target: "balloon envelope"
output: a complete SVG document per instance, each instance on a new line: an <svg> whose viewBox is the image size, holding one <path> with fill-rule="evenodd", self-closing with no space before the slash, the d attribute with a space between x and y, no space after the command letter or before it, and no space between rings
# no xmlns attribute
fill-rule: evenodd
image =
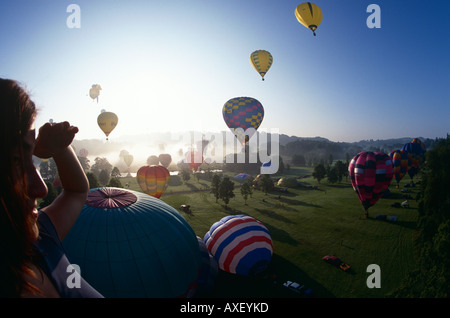
<svg viewBox="0 0 450 318"><path fill-rule="evenodd" d="M133 161L134 157L132 155L128 154L123 157L124 159L124 161L129 168L130 166Z"/></svg>
<svg viewBox="0 0 450 318"><path fill-rule="evenodd" d="M166 168L168 168L168 167L172 161L171 155L169 154L160 154L158 158L159 158L159 163Z"/></svg>
<svg viewBox="0 0 450 318"><path fill-rule="evenodd" d="M250 61L252 65L255 69L261 76L263 81L266 73L267 73L271 66L273 62L273 58L270 52L269 52L265 50L259 50L252 52L250 56Z"/></svg>
<svg viewBox="0 0 450 318"><path fill-rule="evenodd" d="M159 165L153 165L149 166L143 166L138 170L136 175L137 181L143 192L159 199L166 189L170 178L170 174L168 170L164 167Z"/></svg>
<svg viewBox="0 0 450 318"><path fill-rule="evenodd" d="M323 17L321 9L316 4L309 2L305 2L297 6L295 10L295 15L298 21L307 28L311 29L315 37L315 31L321 23Z"/></svg>
<svg viewBox="0 0 450 318"><path fill-rule="evenodd" d="M109 135L114 129L118 123L118 118L116 114L112 112L103 111L99 116L98 115L97 122L100 128L108 138Z"/></svg>
<svg viewBox="0 0 450 318"><path fill-rule="evenodd" d="M391 159L393 166L393 171L394 177L397 183L397 185L407 172L411 164L411 156L407 151L396 149L398 150L393 150L389 155Z"/></svg>
<svg viewBox="0 0 450 318"><path fill-rule="evenodd" d="M228 216L213 224L208 232L204 235L204 241L208 249L218 262L219 268L227 272L247 276L252 276L266 269L271 259L273 252L273 246L270 234L266 227L259 221L247 215L229 215Z"/></svg>
<svg viewBox="0 0 450 318"><path fill-rule="evenodd" d="M383 194L390 184L393 177L393 168L391 160L387 154L380 152L361 152L351 160L348 168L352 186L355 191L365 210L367 211L369 207L374 205Z"/></svg>
<svg viewBox="0 0 450 318"><path fill-rule="evenodd" d="M198 242L195 233L180 213L163 201L139 192L116 188L97 188L90 191L85 205L71 230L62 242L70 261L80 267L82 276L95 288L106 297L181 297L186 295L197 280L201 261Z"/></svg>
<svg viewBox="0 0 450 318"><path fill-rule="evenodd" d="M94 100L95 99L97 99L97 104L98 102L98 97L100 94L101 86L99 84L95 84L90 88L89 93L90 97Z"/></svg>
<svg viewBox="0 0 450 318"><path fill-rule="evenodd" d="M412 141L403 145L402 150L403 150L409 153L411 157L411 162L409 170L408 168L408 173L411 178L411 179L416 175L419 170L419 167L425 158L425 154L426 150L424 145L419 138L414 138Z"/></svg>
<svg viewBox="0 0 450 318"><path fill-rule="evenodd" d="M245 145L259 127L264 117L264 109L261 103L256 99L249 97L239 97L228 100L222 108L222 113L226 124L243 146Z"/></svg>

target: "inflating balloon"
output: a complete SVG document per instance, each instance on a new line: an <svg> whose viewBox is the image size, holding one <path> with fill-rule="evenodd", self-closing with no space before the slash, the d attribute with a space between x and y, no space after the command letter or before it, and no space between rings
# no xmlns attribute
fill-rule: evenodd
<svg viewBox="0 0 450 318"><path fill-rule="evenodd" d="M297 6L295 10L295 15L298 21L303 25L308 28L312 30L315 37L316 35L315 31L321 23L323 17L321 9L316 4L309 2L305 2Z"/></svg>
<svg viewBox="0 0 450 318"><path fill-rule="evenodd" d="M408 174L410 177L413 182L413 177L418 173L420 165L424 161L425 157L425 153L426 151L425 146L421 141L419 138L414 138L410 143L406 143L402 148L402 150L407 151L411 156L411 164L409 169L408 170Z"/></svg>
<svg viewBox="0 0 450 318"><path fill-rule="evenodd" d="M118 118L116 114L112 112L102 111L100 115L98 116L97 121L98 124L101 130L103 131L107 138L106 137L107 141L109 135L114 129L117 126L118 122Z"/></svg>
<svg viewBox="0 0 450 318"><path fill-rule="evenodd" d="M164 167L159 165L154 165L148 166L142 166L138 171L136 175L137 181L143 192L153 197L160 198L166 189L170 178L170 174L168 170Z"/></svg>
<svg viewBox="0 0 450 318"><path fill-rule="evenodd" d="M198 240L193 230L179 212L161 200L139 192L117 188L98 188L91 190L84 206L74 225L62 243L69 260L81 268L81 273L86 280L105 297L136 298L152 297L157 298L185 297L197 282L201 261Z"/></svg>
<svg viewBox="0 0 450 318"><path fill-rule="evenodd" d="M352 186L357 194L359 199L362 204L365 211L365 217L367 217L369 207L373 206L383 194L391 183L393 176L393 168L391 160L387 154L380 152L361 152L351 160L348 168Z"/></svg>
<svg viewBox="0 0 450 318"><path fill-rule="evenodd" d="M393 171L394 177L397 183L397 189L399 186L400 180L402 179L407 172L411 164L411 156L407 151L396 149L398 150L393 150L389 155L391 159L393 166Z"/></svg>
<svg viewBox="0 0 450 318"><path fill-rule="evenodd" d="M98 97L100 94L101 86L98 84L93 84L89 91L89 94L90 96L93 100L96 99L98 104Z"/></svg>
<svg viewBox="0 0 450 318"><path fill-rule="evenodd" d="M270 68L273 62L273 58L270 52L269 52L265 50L258 50L251 53L250 57L250 61L252 65L255 69L261 76L263 81L264 81L264 77Z"/></svg>
<svg viewBox="0 0 450 318"><path fill-rule="evenodd" d="M261 103L256 99L249 97L238 97L229 100L225 103L222 109L222 113L226 124L242 145L246 144L261 124L264 116L264 109Z"/></svg>
<svg viewBox="0 0 450 318"><path fill-rule="evenodd" d="M259 221L247 215L229 215L228 216L213 224L208 232L204 235L204 241L208 249L218 262L219 268L227 272L247 276L253 276L265 270L270 262L273 252L273 246L270 234L266 227Z"/></svg>

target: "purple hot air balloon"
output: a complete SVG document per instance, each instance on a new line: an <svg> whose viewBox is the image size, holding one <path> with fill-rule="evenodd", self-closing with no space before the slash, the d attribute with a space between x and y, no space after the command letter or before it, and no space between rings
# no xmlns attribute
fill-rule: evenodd
<svg viewBox="0 0 450 318"><path fill-rule="evenodd" d="M353 158L349 165L349 173L352 185L365 210L365 217L368 217L368 209L376 203L386 190L391 182L393 177L393 167L391 159L387 154L380 152L361 152Z"/></svg>

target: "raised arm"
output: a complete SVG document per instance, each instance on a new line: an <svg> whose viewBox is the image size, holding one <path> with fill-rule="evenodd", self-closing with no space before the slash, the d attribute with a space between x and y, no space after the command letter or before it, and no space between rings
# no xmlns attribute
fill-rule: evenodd
<svg viewBox="0 0 450 318"><path fill-rule="evenodd" d="M77 127L70 126L69 122L63 122L52 125L48 123L42 126L39 130L39 134L36 140L36 144L34 154L41 158L48 158L53 157L57 167L63 190L57 198L48 206L42 209L51 219L55 227L61 242L70 230L78 217L85 202L89 191L89 182L75 153L70 145L75 135L78 131Z"/></svg>

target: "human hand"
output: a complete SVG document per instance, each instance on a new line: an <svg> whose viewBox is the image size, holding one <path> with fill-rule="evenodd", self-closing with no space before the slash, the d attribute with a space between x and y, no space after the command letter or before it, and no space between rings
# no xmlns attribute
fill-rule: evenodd
<svg viewBox="0 0 450 318"><path fill-rule="evenodd" d="M77 127L71 126L67 121L59 123L53 124L47 123L42 126L39 130L38 136L36 140L34 153L37 157L46 159L47 158L53 157L68 147L72 142L76 133L79 131Z"/></svg>

